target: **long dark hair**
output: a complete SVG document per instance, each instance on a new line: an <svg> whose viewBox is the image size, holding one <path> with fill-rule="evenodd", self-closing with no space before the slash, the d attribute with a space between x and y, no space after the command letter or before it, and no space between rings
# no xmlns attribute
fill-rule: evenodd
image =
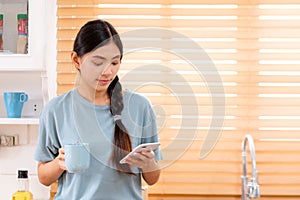
<svg viewBox="0 0 300 200"><path fill-rule="evenodd" d="M107 91L110 98L110 111L113 116L118 116L115 118L114 139L114 147L111 159L119 171L124 172L129 174L133 174L131 171L130 166L126 164L120 164L119 162L126 154L132 150L131 139L127 130L121 120L120 116L124 106L123 103L122 87L119 81L118 75L115 78L109 86ZM111 24L103 20L94 20L86 23L79 31L74 42L73 50L80 57L100 47L105 45L111 41L113 41L116 45L120 51L121 57L122 60L123 52L123 46L120 38L117 32Z"/></svg>

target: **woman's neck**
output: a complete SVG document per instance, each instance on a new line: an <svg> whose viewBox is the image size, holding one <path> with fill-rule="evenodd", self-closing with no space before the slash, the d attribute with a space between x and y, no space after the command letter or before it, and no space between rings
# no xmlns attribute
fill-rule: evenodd
<svg viewBox="0 0 300 200"><path fill-rule="evenodd" d="M110 104L110 99L108 94L107 91L103 91L91 90L78 86L80 87L77 88L80 95L88 101L96 105L106 105Z"/></svg>

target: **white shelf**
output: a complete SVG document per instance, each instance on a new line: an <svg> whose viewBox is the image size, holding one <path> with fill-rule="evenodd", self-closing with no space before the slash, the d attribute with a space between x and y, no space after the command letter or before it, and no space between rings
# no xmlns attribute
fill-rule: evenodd
<svg viewBox="0 0 300 200"><path fill-rule="evenodd" d="M46 72L46 69L45 68L31 67L5 67L7 68L0 67L0 72Z"/></svg>
<svg viewBox="0 0 300 200"><path fill-rule="evenodd" d="M25 3L28 1L26 0L0 0L0 3L6 3L4 4L11 3Z"/></svg>
<svg viewBox="0 0 300 200"><path fill-rule="evenodd" d="M39 118L0 118L0 124L9 124L7 125L11 124L14 125L12 124L21 125L38 125L39 123Z"/></svg>

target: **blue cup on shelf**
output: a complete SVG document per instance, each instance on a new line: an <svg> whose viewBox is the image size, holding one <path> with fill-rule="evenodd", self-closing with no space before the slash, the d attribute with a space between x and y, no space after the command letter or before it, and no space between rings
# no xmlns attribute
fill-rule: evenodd
<svg viewBox="0 0 300 200"><path fill-rule="evenodd" d="M9 118L21 118L22 111L24 102L25 102L28 100L28 96L26 93L22 92L4 92L4 100L7 116Z"/></svg>

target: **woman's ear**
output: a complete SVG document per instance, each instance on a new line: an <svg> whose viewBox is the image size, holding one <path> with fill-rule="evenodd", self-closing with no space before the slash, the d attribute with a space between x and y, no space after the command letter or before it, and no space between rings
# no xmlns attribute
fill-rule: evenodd
<svg viewBox="0 0 300 200"><path fill-rule="evenodd" d="M80 60L76 52L74 51L72 51L71 56L72 63L73 63L76 69L80 70Z"/></svg>

